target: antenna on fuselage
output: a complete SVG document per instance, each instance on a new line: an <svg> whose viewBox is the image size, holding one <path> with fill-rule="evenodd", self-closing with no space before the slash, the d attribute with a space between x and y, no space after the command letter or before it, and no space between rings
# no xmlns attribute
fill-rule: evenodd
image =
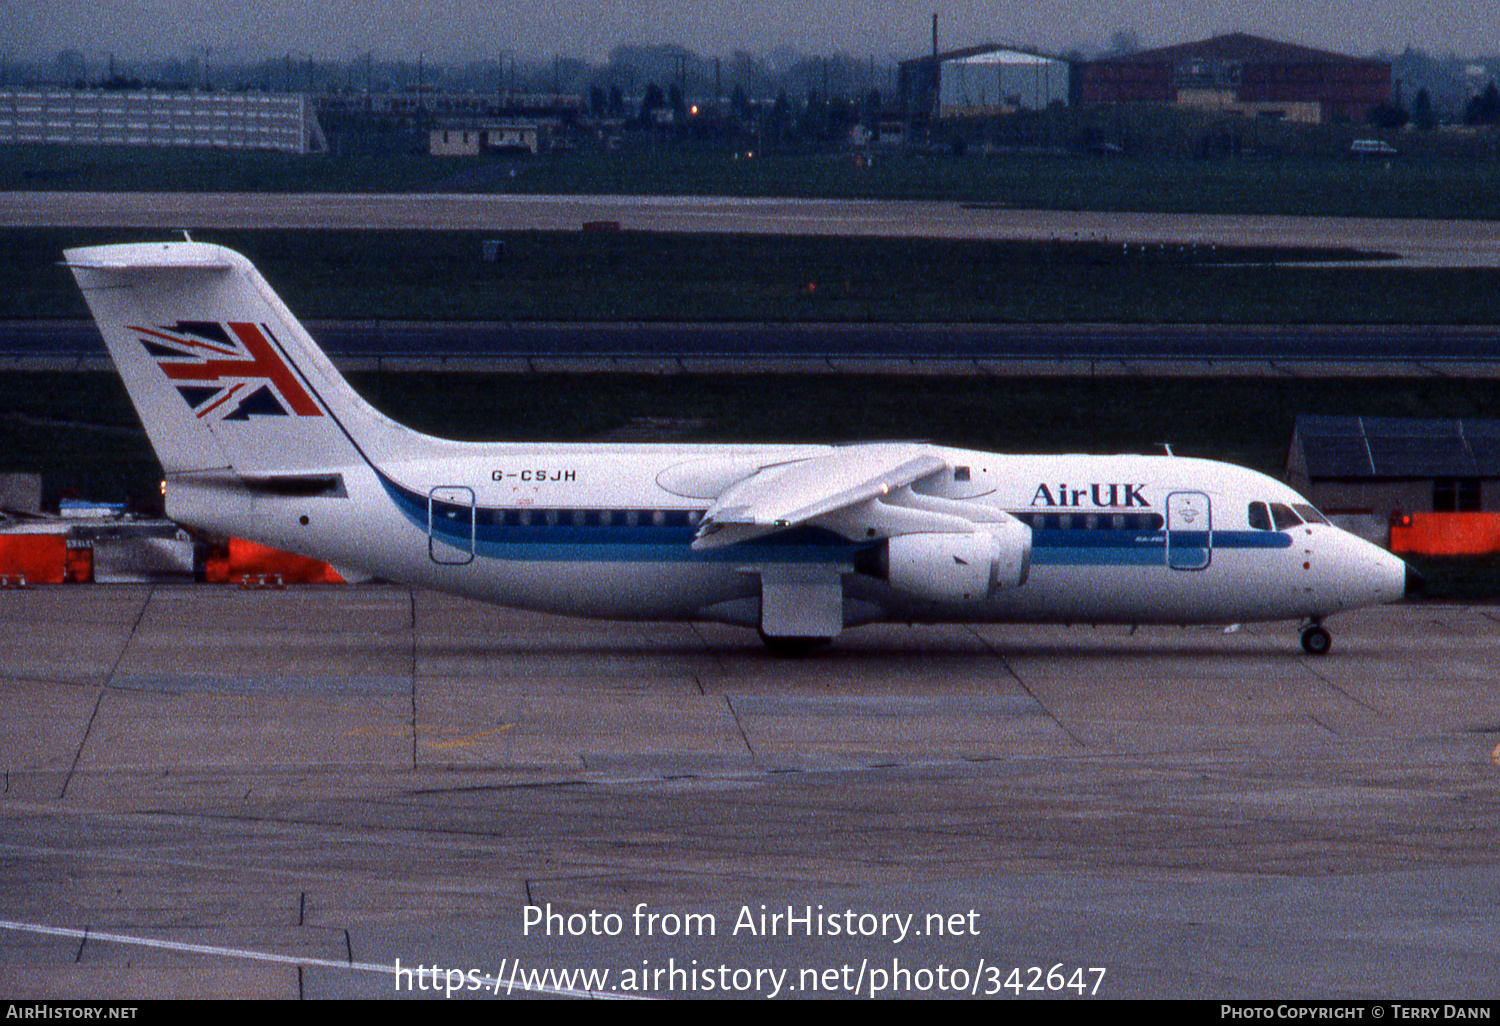
<svg viewBox="0 0 1500 1026"><path fill-rule="evenodd" d="M1170 457L1175 456L1170 443L1163 442L1159 443L1164 449L1166 455Z"/></svg>

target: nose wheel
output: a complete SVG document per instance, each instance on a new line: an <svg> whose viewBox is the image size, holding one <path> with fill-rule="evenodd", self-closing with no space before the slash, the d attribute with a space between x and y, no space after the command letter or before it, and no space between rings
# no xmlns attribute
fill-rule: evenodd
<svg viewBox="0 0 1500 1026"><path fill-rule="evenodd" d="M1326 656L1331 649L1332 640L1331 635L1320 623L1314 622L1303 629L1301 636L1301 644L1304 650L1308 655L1319 656Z"/></svg>

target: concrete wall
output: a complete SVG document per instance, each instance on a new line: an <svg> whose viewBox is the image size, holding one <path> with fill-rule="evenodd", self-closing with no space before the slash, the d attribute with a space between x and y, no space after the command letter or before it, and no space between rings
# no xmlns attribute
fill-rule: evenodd
<svg viewBox="0 0 1500 1026"><path fill-rule="evenodd" d="M36 514L40 512L41 490L41 479L39 474L8 473L0 475L0 510L12 513L23 513Z"/></svg>

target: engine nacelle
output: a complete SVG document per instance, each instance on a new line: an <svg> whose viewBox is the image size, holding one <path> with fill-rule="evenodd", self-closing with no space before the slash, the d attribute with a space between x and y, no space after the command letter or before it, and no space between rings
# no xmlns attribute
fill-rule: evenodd
<svg viewBox="0 0 1500 1026"><path fill-rule="evenodd" d="M1001 523L985 524L982 530L960 533L919 533L894 536L887 543L887 581L893 588L915 597L940 602L976 602L987 598L994 590L1020 587L1029 575L1031 548L1031 527L1013 519Z"/></svg>

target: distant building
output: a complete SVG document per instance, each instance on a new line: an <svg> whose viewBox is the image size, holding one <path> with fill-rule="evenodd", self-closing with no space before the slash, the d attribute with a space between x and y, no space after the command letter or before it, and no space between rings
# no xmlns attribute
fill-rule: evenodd
<svg viewBox="0 0 1500 1026"><path fill-rule="evenodd" d="M347 114L406 114L419 113L456 118L565 119L577 116L585 112L584 100L576 95L499 92L444 92L429 87L391 92L360 92L319 96L318 101L319 110Z"/></svg>
<svg viewBox="0 0 1500 1026"><path fill-rule="evenodd" d="M547 147L552 135L552 126L536 121L509 120L505 121L457 120L440 124L429 132L429 151L432 156L477 156L483 154L538 154Z"/></svg>
<svg viewBox="0 0 1500 1026"><path fill-rule="evenodd" d="M988 116L1020 110L1041 110L1054 103L1068 103L1070 93L1071 67L1067 61L1042 54L989 44L906 61L900 67L902 95L907 111L945 118Z"/></svg>
<svg viewBox="0 0 1500 1026"><path fill-rule="evenodd" d="M1296 421L1286 469L1287 482L1335 520L1365 536L1383 532L1401 514L1500 512L1500 420L1302 416Z"/></svg>
<svg viewBox="0 0 1500 1026"><path fill-rule="evenodd" d="M33 515L40 513L41 493L41 478L39 474L23 473L0 473L0 517L7 513L13 514L17 513Z"/></svg>
<svg viewBox="0 0 1500 1026"><path fill-rule="evenodd" d="M267 150L304 154L323 151L327 146L311 104L301 94L176 92L121 90L0 89L0 144L112 145Z"/></svg>
<svg viewBox="0 0 1500 1026"><path fill-rule="evenodd" d="M905 122L885 120L879 122L872 128L862 124L856 124L850 129L849 140L852 145L863 148L899 148L904 147L907 135Z"/></svg>
<svg viewBox="0 0 1500 1026"><path fill-rule="evenodd" d="M1392 73L1389 61L1353 57L1239 33L1084 63L1078 66L1078 99L1082 104L1154 103L1275 118L1311 124L1340 120L1363 121L1371 109L1392 102Z"/></svg>

